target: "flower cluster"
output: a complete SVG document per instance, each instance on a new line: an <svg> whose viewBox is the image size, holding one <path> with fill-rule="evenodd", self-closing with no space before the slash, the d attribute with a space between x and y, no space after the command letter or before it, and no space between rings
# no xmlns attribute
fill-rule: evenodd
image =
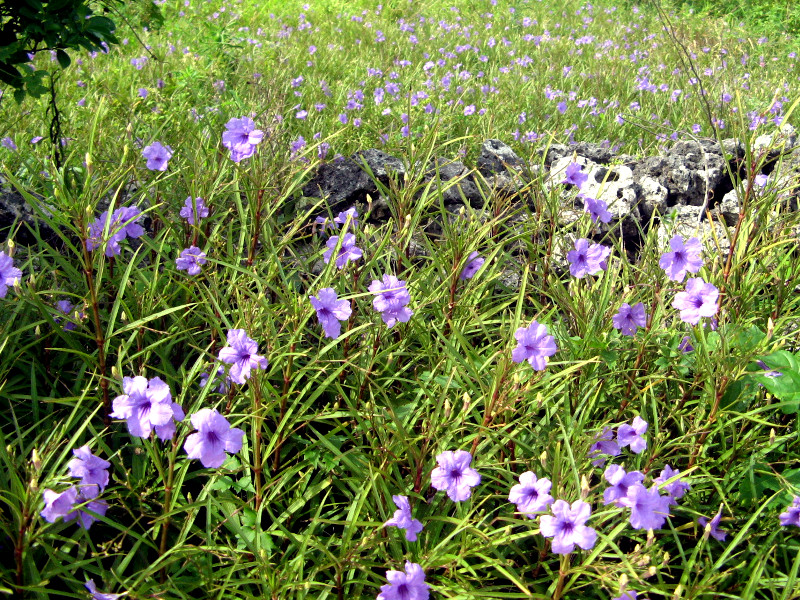
<svg viewBox="0 0 800 600"><path fill-rule="evenodd" d="M146 166L149 170L164 172L168 167L168 163L173 155L173 150L169 145L165 146L157 141L144 148L142 153L143 157L147 159Z"/></svg>
<svg viewBox="0 0 800 600"><path fill-rule="evenodd" d="M4 252L0 252L0 298L4 298L6 296L8 287L13 287L20 279L22 274L21 270L13 266L13 259Z"/></svg>
<svg viewBox="0 0 800 600"><path fill-rule="evenodd" d="M376 311L381 313L381 318L390 329L398 322L408 322L413 313L407 306L410 301L410 296L404 280L400 280L393 275L384 274L381 281L373 280L368 289L376 296L373 300L373 307Z"/></svg>
<svg viewBox="0 0 800 600"><path fill-rule="evenodd" d="M96 515L104 516L108 507L106 502L97 498L109 483L109 462L94 455L87 445L73 450L74 457L68 464L69 476L80 479L79 484L71 486L61 493L57 493L49 489L43 491L45 506L40 515L51 524L61 518L66 522L76 519L81 528L88 529L97 519Z"/></svg>
<svg viewBox="0 0 800 600"><path fill-rule="evenodd" d="M198 275L201 271L201 266L207 263L206 254L194 245L189 248L182 250L179 256L176 260L176 266L178 270L186 270L188 275L193 276Z"/></svg>
<svg viewBox="0 0 800 600"><path fill-rule="evenodd" d="M121 252L120 242L127 237L138 238L144 234L144 229L138 222L143 215L138 207L121 207L112 213L110 219L108 211L104 211L89 226L89 235L86 241L86 250L91 251L103 244L103 237L104 231L108 226L108 237L106 241L105 252L106 257L118 256Z"/></svg>
<svg viewBox="0 0 800 600"><path fill-rule="evenodd" d="M168 385L157 376L149 380L141 376L123 378L123 391L126 393L115 398L113 402L113 412L108 416L126 420L129 433L135 437L148 438L153 431L162 441L171 440L176 432L175 421L181 422L185 416L181 406L172 401L172 395Z"/></svg>
<svg viewBox="0 0 800 600"><path fill-rule="evenodd" d="M194 225L199 222L200 219L208 217L209 213L209 210L202 197L193 198L189 195L185 201L183 206L180 211L180 216L186 220L190 225Z"/></svg>
<svg viewBox="0 0 800 600"><path fill-rule="evenodd" d="M606 460L605 456L615 457L620 455L622 448L629 446L632 452L638 454L647 448L647 443L642 436L648 430L648 423L638 416L633 419L632 425L624 424L620 425L617 431L616 440L614 442L614 434L611 428L605 428L590 447L588 456L593 459L594 466L602 466Z"/></svg>
<svg viewBox="0 0 800 600"><path fill-rule="evenodd" d="M227 458L226 453L235 453L241 451L244 434L244 430L237 428L231 428L228 420L215 409L204 408L190 416L190 421L197 432L188 436L184 445L188 457L192 459L199 459L205 468L216 468L221 466Z"/></svg>
<svg viewBox="0 0 800 600"><path fill-rule="evenodd" d="M575 241L574 250L567 252L567 258L570 264L570 273L573 277L582 278L587 275L593 275L601 271L607 269L607 260L611 252L611 247L595 244L589 245L589 239L581 238Z"/></svg>
<svg viewBox="0 0 800 600"><path fill-rule="evenodd" d="M517 329L514 335L519 345L512 352L512 358L513 362L518 363L527 360L534 369L540 371L545 369L547 364L547 358L553 355L558 350L553 336L548 334L546 327L535 320L526 328L521 327Z"/></svg>
<svg viewBox="0 0 800 600"><path fill-rule="evenodd" d="M351 316L352 310L350 306L350 302L346 300L339 300L334 288L323 288L318 291L317 296L310 296L310 301L323 328L326 337L333 338L338 338L341 332L341 325L340 321L346 321Z"/></svg>
<svg viewBox="0 0 800 600"><path fill-rule="evenodd" d="M265 357L258 355L258 343L249 337L244 329L231 329L227 335L227 345L219 351L218 357L220 361L232 365L229 375L233 383L243 384L250 378L252 369L267 369L268 361Z"/></svg>
<svg viewBox="0 0 800 600"><path fill-rule="evenodd" d="M222 136L222 145L230 151L230 157L233 162L237 163L254 155L258 145L262 140L264 136L264 132L255 128L255 124L253 120L247 117L233 118L228 121L225 126L226 130Z"/></svg>

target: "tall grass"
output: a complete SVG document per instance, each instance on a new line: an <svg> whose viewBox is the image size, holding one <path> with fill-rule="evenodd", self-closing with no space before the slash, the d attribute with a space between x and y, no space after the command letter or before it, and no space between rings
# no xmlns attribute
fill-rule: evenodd
<svg viewBox="0 0 800 600"><path fill-rule="evenodd" d="M84 582L134 598L370 598L408 561L421 565L434 598L613 598L630 589L648 598L794 598L798 592L800 528L779 525L779 516L800 492L797 419L798 217L783 200L794 181L771 176L764 188L736 180L747 206L728 241L705 238L701 277L721 290L717 321L686 325L672 303L685 284L669 280L659 265L673 214L643 224L640 251L628 254L618 236L603 233L585 214L565 225L560 214L578 191L548 181L539 148L570 140L603 143L624 154L655 154L677 139L735 136L745 142L748 179L774 168L754 140L792 119L797 67L790 38L760 39L697 14L670 14L675 34L668 37L654 8L595 3L500 2L459 4L387 2L383 7L264 5L161 2L165 23L160 30L138 29L108 55L84 56L61 77L58 92L66 117L66 166L55 170L46 142L43 104L0 104L3 178L32 205L39 225L13 224L4 248L24 274L0 302L0 507L0 591L25 598L85 597ZM379 196L360 203L356 239L364 257L341 269L322 260L328 237L313 220L338 213L322 199L302 196L302 186L321 164L372 146L403 159L408 174L381 184ZM648 423L644 452L623 448L613 463L644 473L647 486L670 464L691 487L658 530L633 530L628 509L602 501L607 482L588 451L604 431L640 416ZM424 178L431 157L459 158L472 168L483 139L504 139L527 161L529 181L512 197L486 189L483 207L453 212L441 200L442 183ZM520 474L529 470L552 481L553 498L590 503L597 543L559 558L540 532L541 519L522 515L507 499ZM111 464L106 513L90 528L42 519L43 489L61 491L76 480L67 473L72 450L85 444ZM123 420L109 417L126 377L162 378L187 416L171 441L131 436ZM245 434L242 448L217 469L186 456L191 414L214 407ZM226 391L199 382L223 364L217 359L231 329L244 329L270 364ZM85 248L91 224L102 211L133 205L144 211L145 235L124 240L116 257ZM470 450L481 481L465 502L454 502L430 485L438 454L450 450ZM412 318L389 329L375 310L368 286L386 273L407 282ZM544 325L559 349L542 371L512 361L516 331L535 320ZM227 121L249 115L265 135L253 157L234 164L220 141ZM337 339L325 338L308 297L329 286L353 308ZM566 255L578 237L613 248L606 270L580 279L570 276ZM384 523L394 514L393 495L406 495L424 528L415 543ZM611 326L621 304L644 304L648 323L629 338ZM141 151L156 140L175 151L165 172L147 170ZM177 269L175 259L192 244L206 253L208 262L197 277ZM211 215L192 226L178 215L187 196L204 198ZM697 520L720 511L727 540L718 542ZM473 279L458 278L474 250L486 261ZM60 299L75 305L68 315L54 308ZM770 378L758 359L783 375ZM374 218L383 205L391 218Z"/></svg>

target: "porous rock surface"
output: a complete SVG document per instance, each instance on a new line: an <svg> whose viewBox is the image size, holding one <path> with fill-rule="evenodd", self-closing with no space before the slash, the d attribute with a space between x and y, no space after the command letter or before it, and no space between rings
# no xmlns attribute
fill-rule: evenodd
<svg viewBox="0 0 800 600"><path fill-rule="evenodd" d="M458 158L435 156L426 164L412 164L372 147L319 165L300 192L307 201L322 206L320 213L336 214L356 205L362 214L369 205L368 220L379 224L390 220L391 213L388 196L413 186L413 201L433 194L455 220L465 209L478 218L489 219L496 199L514 203L526 202L531 209L536 210L535 195L554 194L560 199L557 221L566 226L584 215L583 195L604 200L613 219L607 224L597 223L597 236L618 237L635 249L640 236L653 226L665 245L671 235L698 235L711 248L727 251L728 228L737 222L742 206L741 193L756 194L776 191L784 209L796 210L800 193L800 137L792 127L785 125L757 138L751 150L757 158L764 157L762 174L769 175L767 187L749 184L747 180L736 190L730 174L743 179L746 174L744 145L736 139L725 139L721 145L712 140L681 140L657 156L637 157L615 153L608 145L579 142L571 145L553 144L535 151L530 165L507 144L494 138L482 142L475 165L471 167ZM0 178L0 242L13 230L17 244L32 245L36 243L35 229L46 242L58 238L22 196ZM578 193L574 186L563 183L566 167L576 161L588 177ZM427 224L424 232L436 234L441 228Z"/></svg>

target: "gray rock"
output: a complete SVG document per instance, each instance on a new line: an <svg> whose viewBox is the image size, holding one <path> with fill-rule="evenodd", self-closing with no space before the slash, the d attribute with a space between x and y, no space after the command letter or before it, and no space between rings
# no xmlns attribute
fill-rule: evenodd
<svg viewBox="0 0 800 600"><path fill-rule="evenodd" d="M675 144L665 156L647 158L638 163L634 169L634 179L639 183L643 177L651 177L668 190L667 206L682 205L703 206L713 198L721 198L730 186L730 182L727 176L726 167L719 145L709 140L697 141L682 141Z"/></svg>
<svg viewBox="0 0 800 600"><path fill-rule="evenodd" d="M525 162L506 144L499 140L493 139L488 139L482 145L481 152L477 160L477 167L479 172L486 177L488 177L494 174L507 172L509 169L519 171L525 167Z"/></svg>
<svg viewBox="0 0 800 600"><path fill-rule="evenodd" d="M537 150L537 154L540 156L544 154L546 165L551 165L560 159L573 156L573 154L588 159L594 163L606 165L610 164L614 160L615 155L606 145L593 143L581 142L569 145L561 144L553 144L546 148Z"/></svg>
<svg viewBox="0 0 800 600"><path fill-rule="evenodd" d="M351 158L323 164L308 183L302 189L302 195L327 199L333 213L349 208L352 204L365 202L368 194L374 197L378 194L379 190L376 180L383 185L389 185L390 177L402 177L407 172L404 163L399 159L376 149L369 149L355 153Z"/></svg>
<svg viewBox="0 0 800 600"><path fill-rule="evenodd" d="M6 182L0 178L0 243L4 242L13 231L15 243L28 246L37 244L37 237L35 233L38 228L38 235L44 241L53 246L60 246L62 242L57 232L44 220L39 217L36 211L25 198ZM35 196L40 202L39 207L48 217L52 215L54 209L39 196Z"/></svg>
<svg viewBox="0 0 800 600"><path fill-rule="evenodd" d="M457 207L466 204L474 208L481 208L484 203L484 196L470 175L470 171L462 162L455 160L448 160L444 158L437 158L432 160L422 184L427 184L432 180L437 180L431 185L440 190L445 207Z"/></svg>
<svg viewBox="0 0 800 600"><path fill-rule="evenodd" d="M672 215L658 226L657 237L659 247L666 251L669 245L669 240L675 235L679 235L686 239L693 236L698 238L703 244L706 253L726 255L730 248L730 238L734 230L718 219L708 222L702 206L678 206L673 208Z"/></svg>
<svg viewBox="0 0 800 600"><path fill-rule="evenodd" d="M752 148L757 151L766 151L772 155L784 154L798 147L798 134L794 127L787 123L783 123L775 132L768 134L764 134L756 138Z"/></svg>

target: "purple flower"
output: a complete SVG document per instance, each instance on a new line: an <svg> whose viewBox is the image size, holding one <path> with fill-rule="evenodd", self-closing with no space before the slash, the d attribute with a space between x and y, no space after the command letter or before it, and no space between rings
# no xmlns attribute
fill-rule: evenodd
<svg viewBox="0 0 800 600"><path fill-rule="evenodd" d="M787 507L786 511L779 515L779 521L781 526L788 526L792 525L800 527L800 496L795 496L791 504Z"/></svg>
<svg viewBox="0 0 800 600"><path fill-rule="evenodd" d="M92 251L103 243L103 233L108 223L108 240L106 244L105 253L107 257L115 256L121 253L120 242L127 237L137 238L144 234L144 229L137 222L141 217L141 211L136 207L122 207L112 212L110 220L108 210L101 213L89 226L89 236L86 242L87 250Z"/></svg>
<svg viewBox="0 0 800 600"><path fill-rule="evenodd" d="M588 179L588 175L582 172L582 168L580 164L572 162L566 167L565 178L561 183L574 185L580 188Z"/></svg>
<svg viewBox="0 0 800 600"><path fill-rule="evenodd" d="M604 490L604 506L613 503L618 506L623 506L619 503L619 499L626 496L630 486L641 483L644 479L645 475L638 471L632 471L628 473L620 465L609 465L602 476L611 485Z"/></svg>
<svg viewBox="0 0 800 600"><path fill-rule="evenodd" d="M238 384L244 384L251 374L251 369L267 369L269 360L257 354L259 344L249 337L244 329L231 329L227 335L227 346L221 349L218 356L222 362L233 365L230 370L230 376L232 381Z"/></svg>
<svg viewBox="0 0 800 600"><path fill-rule="evenodd" d="M761 173L757 174L754 179L754 184L762 188L766 186L768 179L768 175Z"/></svg>
<svg viewBox="0 0 800 600"><path fill-rule="evenodd" d="M356 238L354 234L350 233L346 233L342 238L342 242L335 260L335 264L338 269L343 269L350 260L355 261L363 256L362 250L356 246ZM328 264L339 242L340 236L332 236L327 240L326 245L328 249L323 253L324 262Z"/></svg>
<svg viewBox="0 0 800 600"><path fill-rule="evenodd" d="M190 459L200 459L202 465L207 468L219 468L225 461L228 453L235 453L241 451L244 431L238 428L231 428L228 420L215 409L204 408L191 415L190 419L193 427L199 431L188 436L183 447Z"/></svg>
<svg viewBox="0 0 800 600"><path fill-rule="evenodd" d="M91 526L98 518L90 513L95 513L100 516L105 516L108 506L107 502L103 500L94 500L90 490L82 490L78 492L76 504L85 504L84 509L78 508L74 511L78 519L78 524L84 529L88 530ZM65 521L71 519L65 517Z"/></svg>
<svg viewBox="0 0 800 600"><path fill-rule="evenodd" d="M109 474L107 469L111 466L109 462L94 455L89 448L87 444L81 447L72 451L75 458L71 459L68 464L69 474L72 477L80 478L82 487L85 493L89 493L94 497L108 485L109 479Z"/></svg>
<svg viewBox="0 0 800 600"><path fill-rule="evenodd" d="M679 344L677 349L683 353L686 354L695 350L691 343L691 338L688 336L684 336Z"/></svg>
<svg viewBox="0 0 800 600"><path fill-rule="evenodd" d="M231 160L236 163L242 160L253 156L256 150L256 146L262 141L264 135L263 131L255 129L255 124L253 120L247 117L243 117L238 119L234 118L230 119L225 125L226 129L222 136L222 144L231 151Z"/></svg>
<svg viewBox="0 0 800 600"><path fill-rule="evenodd" d="M76 504L78 495L78 488L71 486L62 493L57 493L49 489L43 490L43 496L45 503L45 507L40 514L48 523L55 523L60 517L67 521L74 519L76 515L73 512L73 506Z"/></svg>
<svg viewBox="0 0 800 600"><path fill-rule="evenodd" d="M659 261L659 266L664 269L669 279L675 281L682 282L687 272L697 273L703 264L703 260L701 256L702 250L702 245L698 238L695 237L689 238L685 244L680 236L676 235L670 241L671 252L667 252L662 255Z"/></svg>
<svg viewBox="0 0 800 600"><path fill-rule="evenodd" d="M176 265L178 270L186 270L188 275L193 276L198 275L201 271L201 266L207 264L206 254L197 247L196 246L192 246L181 251L180 255L176 260Z"/></svg>
<svg viewBox="0 0 800 600"><path fill-rule="evenodd" d="M588 212L593 222L596 223L599 221L603 223L608 223L611 221L612 215L607 209L607 203L602 200L584 196L584 211Z"/></svg>
<svg viewBox="0 0 800 600"><path fill-rule="evenodd" d="M410 301L410 295L406 286L406 281L400 280L393 275L383 274L382 281L372 280L368 290L376 296L373 300L373 309L381 313L381 318L390 329L398 322L408 322L413 313L407 306Z"/></svg>
<svg viewBox="0 0 800 600"><path fill-rule="evenodd" d="M8 287L13 287L19 280L22 274L21 270L13 266L13 259L4 252L0 252L0 298L4 298L6 296Z"/></svg>
<svg viewBox="0 0 800 600"><path fill-rule="evenodd" d="M623 336L634 336L638 327L645 327L646 323L646 317L645 307L641 301L632 307L628 303L623 303L617 314L612 317L613 327L620 330Z"/></svg>
<svg viewBox="0 0 800 600"><path fill-rule="evenodd" d="M310 296L311 303L323 328L326 337L333 338L338 338L341 332L341 325L340 321L346 321L350 316L352 312L349 301L345 300L338 300L337 294L333 288L321 288L316 296Z"/></svg>
<svg viewBox="0 0 800 600"><path fill-rule="evenodd" d="M653 483L658 484L660 488L667 492L674 502L681 498L687 491L691 489L691 485L680 478L678 478L671 482L667 483L670 480L680 475L680 471L671 467L670 465L665 465L658 478L653 479Z"/></svg>
<svg viewBox="0 0 800 600"><path fill-rule="evenodd" d="M436 456L438 467L431 472L431 485L438 490L445 490L450 499L457 502L464 501L471 497L471 488L477 486L481 480L481 475L475 470L470 467L472 456L469 452L459 450L455 451L445 451Z"/></svg>
<svg viewBox="0 0 800 600"><path fill-rule="evenodd" d="M696 325L702 317L713 317L717 312L719 307L717 303L719 291L713 284L707 283L701 278L689 278L686 287L686 291L677 293L673 301L672 306L680 311L681 320L692 325Z"/></svg>
<svg viewBox="0 0 800 600"><path fill-rule="evenodd" d="M115 600L126 594L102 593L97 591L94 581L91 579L85 583L85 588L89 591L91 595L93 600Z"/></svg>
<svg viewBox="0 0 800 600"><path fill-rule="evenodd" d="M0 140L0 145L15 152L18 149L17 146L12 138L7 136Z"/></svg>
<svg viewBox="0 0 800 600"><path fill-rule="evenodd" d="M589 245L589 240L580 237L575 243L575 249L567 253L567 258L570 263L570 274L577 278L581 278L587 275L592 275L606 269L607 267L607 259L611 252L611 248L603 245L595 244Z"/></svg>
<svg viewBox="0 0 800 600"><path fill-rule="evenodd" d="M638 594L636 591L630 590L625 592L621 593L621 595L617 597L611 600L637 600Z"/></svg>
<svg viewBox="0 0 800 600"><path fill-rule="evenodd" d="M320 226L319 232L324 234L326 230L330 229L334 231L338 229L337 225L333 221L327 217L323 216L316 216L314 224Z"/></svg>
<svg viewBox="0 0 800 600"><path fill-rule="evenodd" d="M557 500L550 506L553 516L543 514L540 518L540 531L544 538L552 537L552 549L555 554L566 554L571 553L576 545L585 550L591 549L596 542L597 534L594 529L585 525L591 514L591 508L589 504L581 500L574 501L571 506L565 500Z"/></svg>
<svg viewBox="0 0 800 600"><path fill-rule="evenodd" d="M126 393L115 398L113 402L113 412L108 416L126 420L129 433L136 437L148 438L154 428L157 436L163 441L171 439L175 432L174 420L182 421L185 415L181 407L176 403L172 402L172 396L168 385L158 377L148 380L140 375L133 378L123 377L123 391Z"/></svg>
<svg viewBox="0 0 800 600"><path fill-rule="evenodd" d="M339 212L337 216L334 219L334 223L343 226L347 223L348 216L350 219L350 229L352 230L358 227L358 222L357 218L359 215L355 205L345 211Z"/></svg>
<svg viewBox="0 0 800 600"><path fill-rule="evenodd" d="M722 507L720 507L719 511L710 521L705 517L698 517L697 522L704 528L708 527L709 533L710 535L720 542L725 541L727 533L718 527L722 517Z"/></svg>
<svg viewBox="0 0 800 600"><path fill-rule="evenodd" d="M221 394L225 394L229 391L231 382L230 377L226 375L225 368L221 366L219 366L216 371L212 384L217 386L212 390ZM200 388L204 387L208 384L210 377L209 373L204 372L200 376Z"/></svg>
<svg viewBox="0 0 800 600"><path fill-rule="evenodd" d="M537 516L534 513L544 512L553 501L553 497L549 494L552 484L548 478L537 479L537 477L532 471L528 471L520 475L519 479L520 483L513 486L510 491L508 498L510 502L515 504L518 512L525 514L528 518L533 519Z"/></svg>
<svg viewBox="0 0 800 600"><path fill-rule="evenodd" d="M138 91L138 96L141 98L145 99L148 97L149 93L147 89L145 88L139 88Z"/></svg>
<svg viewBox="0 0 800 600"><path fill-rule="evenodd" d="M757 360L756 362L760 368L761 368L765 371L764 376L774 378L780 377L784 374L781 371L773 370L762 360Z"/></svg>
<svg viewBox="0 0 800 600"><path fill-rule="evenodd" d="M69 316L74 307L74 305L68 300L61 300L56 303L56 309L64 315ZM62 328L66 331L72 331L77 329L76 323L72 321L67 321ZM86 317L84 312L80 311L77 316L81 320ZM61 317L55 317L53 322L59 323L63 320Z"/></svg>
<svg viewBox="0 0 800 600"><path fill-rule="evenodd" d="M197 220L208 217L209 211L202 197L198 197L193 200L191 196L188 196L185 201L184 205L181 209L179 215L186 220L190 225L194 225Z"/></svg>
<svg viewBox="0 0 800 600"><path fill-rule="evenodd" d="M591 445L588 454L589 458L594 458L592 465L597 466L601 466L605 463L607 459L600 455L605 455L614 457L619 455L621 452L619 445L613 440L614 436L612 429L609 427L605 427L599 436L595 437L595 442Z"/></svg>
<svg viewBox="0 0 800 600"><path fill-rule="evenodd" d="M144 148L142 154L147 160L146 167L151 170L156 171L165 171L168 166L168 162L173 155L172 147L163 145L157 141Z"/></svg>
<svg viewBox="0 0 800 600"><path fill-rule="evenodd" d="M519 345L512 351L512 361L518 363L527 360L532 367L538 371L545 370L547 363L547 358L553 355L558 349L555 343L553 336L549 335L545 326L533 320L531 324L526 328L521 327L516 330L514 336Z"/></svg>
<svg viewBox="0 0 800 600"><path fill-rule="evenodd" d="M405 567L405 571L387 570L386 577L389 583L380 587L381 591L375 600L429 600L429 587L425 580L425 576L421 566L406 560Z"/></svg>
<svg viewBox="0 0 800 600"><path fill-rule="evenodd" d="M77 518L79 526L88 530L97 519L94 515L76 506L85 504L85 509L103 517L107 510L107 502L100 500L93 500L96 496L96 491L93 486L84 491L79 491L75 486L71 486L60 495L46 488L43 493L45 507L40 513L48 522L53 523L61 516L66 523Z"/></svg>
<svg viewBox="0 0 800 600"><path fill-rule="evenodd" d="M471 279L483 265L485 263L485 259L479 256L477 251L473 251L467 258L467 262L459 277L460 280L464 280Z"/></svg>
<svg viewBox="0 0 800 600"><path fill-rule="evenodd" d="M647 446L647 442L641 437L648 429L648 424L640 417L638 416L633 419L632 425L624 424L619 426L617 433L617 442L620 448L630 446L631 451L638 454L645 450Z"/></svg>
<svg viewBox="0 0 800 600"><path fill-rule="evenodd" d="M405 530L405 536L407 541L413 542L417 540L417 534L422 531L423 526L419 520L412 518L410 505L407 497L402 495L393 495L392 499L397 508L392 517L384 523L383 527L393 526Z"/></svg>
<svg viewBox="0 0 800 600"><path fill-rule="evenodd" d="M652 486L649 490L639 483L629 487L626 496L618 500L617 504L631 509L630 524L635 529L660 529L669 513L670 502L671 498L667 496L661 496L657 486Z"/></svg>

